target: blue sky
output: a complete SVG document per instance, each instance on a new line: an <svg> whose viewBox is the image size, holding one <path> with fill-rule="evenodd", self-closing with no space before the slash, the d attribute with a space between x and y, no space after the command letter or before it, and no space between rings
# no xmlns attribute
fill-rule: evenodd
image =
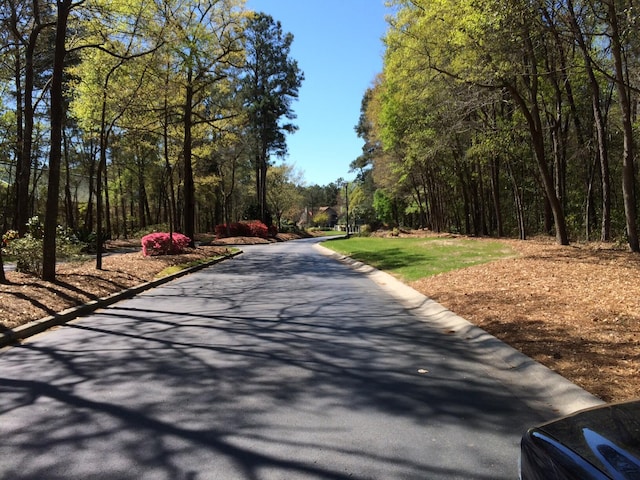
<svg viewBox="0 0 640 480"><path fill-rule="evenodd" d="M382 40L386 29L384 0L247 0L246 8L266 13L281 22L284 31L295 35L290 56L298 62L305 75L305 79L299 92L299 100L292 105L298 117L295 121L300 130L287 138L289 153L286 161L302 173L307 185L326 185L341 177L351 181L356 175L349 171L349 164L362 153L363 141L356 136L354 128L358 121L363 94L382 69L382 56L384 51Z"/></svg>

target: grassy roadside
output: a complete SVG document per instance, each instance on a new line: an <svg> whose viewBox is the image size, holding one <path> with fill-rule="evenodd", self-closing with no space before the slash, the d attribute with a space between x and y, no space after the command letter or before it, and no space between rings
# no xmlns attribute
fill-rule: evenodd
<svg viewBox="0 0 640 480"><path fill-rule="evenodd" d="M421 238L389 238L367 237L352 237L348 239L336 239L322 243L325 247L392 274L405 281L410 282L441 273L490 262L499 259L518 255L509 246L499 241L478 239L433 237Z"/></svg>
<svg viewBox="0 0 640 480"><path fill-rule="evenodd" d="M200 265L211 262L224 257L222 254L217 256L208 257L189 262L170 266L164 269L156 274L155 278L158 279L171 275L175 274L183 270ZM238 247L229 249L231 253L235 253L239 251Z"/></svg>

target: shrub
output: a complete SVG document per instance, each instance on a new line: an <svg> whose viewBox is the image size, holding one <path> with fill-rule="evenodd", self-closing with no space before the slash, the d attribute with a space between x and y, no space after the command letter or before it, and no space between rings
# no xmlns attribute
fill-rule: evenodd
<svg viewBox="0 0 640 480"><path fill-rule="evenodd" d="M78 241L82 246L81 251L85 253L93 254L97 253L96 243L97 237L97 233L86 229L79 229L75 234Z"/></svg>
<svg viewBox="0 0 640 480"><path fill-rule="evenodd" d="M215 227L215 233L217 238L222 238L242 236L247 236L249 232L244 229L244 224L240 223L233 223L229 224L220 224Z"/></svg>
<svg viewBox="0 0 640 480"><path fill-rule="evenodd" d="M32 217L27 224L28 232L24 237L18 238L17 231L10 230L3 235L2 241L6 254L16 260L16 271L29 274L40 276L42 272L43 254L43 250L42 227L37 217ZM58 225L56 239L56 256L68 259L80 254L84 244L80 242L74 233L70 230Z"/></svg>
<svg viewBox="0 0 640 480"><path fill-rule="evenodd" d="M254 220L254 221L247 222L248 227L250 232L250 236L262 238L269 238L269 230L267 226L261 221Z"/></svg>
<svg viewBox="0 0 640 480"><path fill-rule="evenodd" d="M41 275L42 271L42 261L43 251L42 253L43 244L42 240L33 237L28 234L25 237L12 240L7 246L7 253L16 259L16 271L22 273Z"/></svg>
<svg viewBox="0 0 640 480"><path fill-rule="evenodd" d="M270 230L263 222L256 220L245 222L237 222L229 224L221 224L216 226L215 231L217 238L236 237L243 236L264 238L268 238L270 235ZM275 229L274 236L278 229Z"/></svg>
<svg viewBox="0 0 640 480"><path fill-rule="evenodd" d="M372 229L370 225L366 224L361 226L359 232L359 236L363 237L367 237L371 236L372 232Z"/></svg>
<svg viewBox="0 0 640 480"><path fill-rule="evenodd" d="M300 230L296 224L291 222L285 222L280 225L280 227L279 231L282 233L298 233L301 231Z"/></svg>
<svg viewBox="0 0 640 480"><path fill-rule="evenodd" d="M14 230L9 230L3 234L2 239L2 248L7 247L10 243L12 241L19 238L19 236L18 231Z"/></svg>
<svg viewBox="0 0 640 480"><path fill-rule="evenodd" d="M169 233L161 232L147 234L141 240L143 256L171 255L183 253L185 248L189 245L190 239L184 235L179 233L173 233L171 236Z"/></svg>
<svg viewBox="0 0 640 480"><path fill-rule="evenodd" d="M39 216L33 216L28 220L26 224L27 230L27 235L29 235L33 238L38 239L42 239L44 235L44 227L40 220Z"/></svg>

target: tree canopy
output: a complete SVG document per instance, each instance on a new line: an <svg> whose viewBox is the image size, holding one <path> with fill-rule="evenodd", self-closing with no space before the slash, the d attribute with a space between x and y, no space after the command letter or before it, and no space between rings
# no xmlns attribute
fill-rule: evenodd
<svg viewBox="0 0 640 480"><path fill-rule="evenodd" d="M29 218L44 218L43 277L55 279L56 239L59 224L98 246L98 268L103 240L159 228L186 234L193 242L197 233L214 231L216 226L253 218L284 227L329 205L352 223L498 236L552 235L560 245L575 240L617 240L639 252L637 154L640 47L639 0L532 0L524 3L501 0L390 0L383 69L364 93L355 132L363 141L362 155L350 160L355 180L308 186L286 161L288 136L297 130L294 104L305 76L290 53L294 38L274 17L247 9L243 0L152 1L92 0L0 0L0 197L3 203L2 229L26 235Z"/></svg>
<svg viewBox="0 0 640 480"><path fill-rule="evenodd" d="M101 268L102 240L163 223L168 230L184 232L193 241L197 231L212 231L217 224L253 218L249 184L257 184L261 219L269 223L267 200L267 172L272 156L286 156L286 133L295 132L293 103L304 76L288 53L294 37L267 15L246 10L243 0L153 1L140 0L136 2L91 0L78 1L2 0L3 47L0 51L0 94L7 163L1 166L8 185L3 188L3 232L12 227L24 235L28 219L35 215L44 216L43 277L55 279L56 231L60 224L75 230L79 236L96 238L98 253L97 268Z"/></svg>
<svg viewBox="0 0 640 480"><path fill-rule="evenodd" d="M579 238L607 240L624 237L632 251L638 251L635 149L636 104L638 95L638 6L634 0L512 2L504 0L394 0L385 42L384 71L364 96L361 118L356 130L366 143L361 157L351 166L372 168L376 195L385 223L390 223L389 200L404 210L395 222L433 229L479 235L517 235L524 239L528 234L549 233L562 245Z"/></svg>

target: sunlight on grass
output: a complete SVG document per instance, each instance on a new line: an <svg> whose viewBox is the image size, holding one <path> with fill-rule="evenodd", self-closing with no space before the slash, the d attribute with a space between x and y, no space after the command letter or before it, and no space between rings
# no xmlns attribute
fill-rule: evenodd
<svg viewBox="0 0 640 480"><path fill-rule="evenodd" d="M324 242L323 245L335 251L392 274L406 281L415 281L419 279L441 273L489 262L503 258L511 257L517 254L509 247L499 241L463 238L395 238L353 237L349 239L340 239Z"/></svg>
<svg viewBox="0 0 640 480"><path fill-rule="evenodd" d="M162 278L171 275L173 275L183 270L213 261L217 259L222 258L222 256L215 256L183 264L174 265L166 268L158 273L154 278Z"/></svg>

